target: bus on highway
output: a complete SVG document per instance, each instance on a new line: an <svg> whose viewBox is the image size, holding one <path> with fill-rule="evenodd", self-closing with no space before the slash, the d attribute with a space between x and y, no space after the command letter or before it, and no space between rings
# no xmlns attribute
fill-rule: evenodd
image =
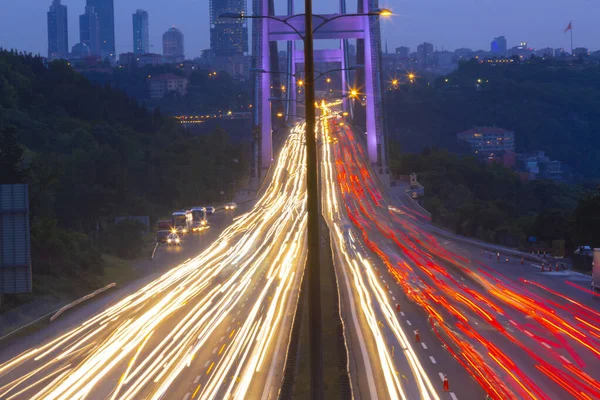
<svg viewBox="0 0 600 400"><path fill-rule="evenodd" d="M208 221L206 217L206 211L204 207L194 207L189 211L192 217L191 228L192 231L197 232L202 230L208 226Z"/></svg>
<svg viewBox="0 0 600 400"><path fill-rule="evenodd" d="M188 231L188 225L186 211L184 210L179 210L181 211L177 211L172 214L172 226L175 231L180 234L186 234Z"/></svg>

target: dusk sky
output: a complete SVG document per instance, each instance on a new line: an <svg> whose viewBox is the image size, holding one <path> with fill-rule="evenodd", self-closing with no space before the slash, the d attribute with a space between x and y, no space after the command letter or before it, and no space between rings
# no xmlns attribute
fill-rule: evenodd
<svg viewBox="0 0 600 400"><path fill-rule="evenodd" d="M427 40L437 47L452 50L459 47L489 50L489 42L496 36L503 35L507 37L509 48L521 41L527 41L532 48L557 47L570 48L570 37L562 31L573 20L575 47L587 47L591 49L600 49L600 1L592 0L381 0L381 6L390 8L397 14L382 25L383 38L388 40L390 52L397 46L406 45L414 51L419 43ZM151 52L162 53L162 33L173 25L181 29L185 36L185 54L190 58L200 55L200 51L209 47L208 0L115 0L115 16L117 53L132 51L132 14L138 7L149 11ZM52 0L1 0L0 13L0 47L17 49L47 55L47 31L46 14ZM85 0L61 0L68 7L69 25L69 47L79 42L78 16L84 12ZM315 2L315 13L335 12L337 0ZM285 2L277 0L278 11L283 11Z"/></svg>

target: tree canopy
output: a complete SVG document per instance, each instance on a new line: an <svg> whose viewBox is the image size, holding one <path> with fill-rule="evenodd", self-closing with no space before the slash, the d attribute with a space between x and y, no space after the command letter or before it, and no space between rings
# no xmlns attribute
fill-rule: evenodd
<svg viewBox="0 0 600 400"><path fill-rule="evenodd" d="M418 153L426 146L438 146L458 151L456 134L477 126L498 126L515 132L517 152L544 150L553 159L559 160L574 168L576 172L588 178L600 178L600 166L597 161L600 157L600 100L600 66L595 65L569 64L564 61L535 59L522 63L499 65L481 64L474 59L461 65L456 72L431 82L416 79L413 83L398 86L398 90L386 90L386 123L391 136L399 141L403 151Z"/></svg>
<svg viewBox="0 0 600 400"><path fill-rule="evenodd" d="M76 72L65 61L55 61L46 65L40 57L0 50L0 183L28 182L30 189L30 199L34 277L58 276L80 282L79 289L93 285L94 277L102 274L101 250L129 257L137 256L101 240L104 232L110 232L116 216L143 215L155 219L176 209L221 200L220 190L230 196L235 188L235 183L246 175L246 153L239 144L233 143L225 131L217 129L211 135L191 136L170 118L165 117L157 110L151 112L119 90L107 85L95 85Z"/></svg>

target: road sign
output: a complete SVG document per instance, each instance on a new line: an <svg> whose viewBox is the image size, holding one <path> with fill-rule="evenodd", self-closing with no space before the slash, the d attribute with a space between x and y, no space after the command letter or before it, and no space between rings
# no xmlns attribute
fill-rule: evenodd
<svg viewBox="0 0 600 400"><path fill-rule="evenodd" d="M28 186L24 184L0 185L0 294L31 292L32 288L30 245Z"/></svg>

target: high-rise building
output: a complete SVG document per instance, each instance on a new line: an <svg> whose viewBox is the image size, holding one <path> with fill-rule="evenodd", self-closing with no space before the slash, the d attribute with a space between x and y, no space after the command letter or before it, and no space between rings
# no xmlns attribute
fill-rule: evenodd
<svg viewBox="0 0 600 400"><path fill-rule="evenodd" d="M170 62L180 62L184 60L184 37L181 31L174 27L171 28L163 34L163 56Z"/></svg>
<svg viewBox="0 0 600 400"><path fill-rule="evenodd" d="M148 12L140 9L138 9L134 15L133 13L133 38L134 54L144 54L149 53L149 25Z"/></svg>
<svg viewBox="0 0 600 400"><path fill-rule="evenodd" d="M395 49L395 51L397 58L402 59L408 59L410 56L410 48L405 46L400 46Z"/></svg>
<svg viewBox="0 0 600 400"><path fill-rule="evenodd" d="M52 60L63 58L64 59L68 58L69 53L68 36L67 7L61 4L60 0L54 0L47 14L48 34L48 58Z"/></svg>
<svg viewBox="0 0 600 400"><path fill-rule="evenodd" d="M241 19L219 18L219 15L227 12L231 12L239 14L246 14L246 0L209 0L210 12L210 44L211 50L215 56L220 57L237 56L246 54L248 51L248 31L246 19Z"/></svg>
<svg viewBox="0 0 600 400"><path fill-rule="evenodd" d="M80 31L80 42L86 45L89 50L91 56L100 56L100 36L98 16L92 6L86 6L84 14L80 15L79 19Z"/></svg>
<svg viewBox="0 0 600 400"><path fill-rule="evenodd" d="M433 53L434 49L431 43L424 42L423 44L418 45L417 52L417 68L425 68L431 65L433 60Z"/></svg>
<svg viewBox="0 0 600 400"><path fill-rule="evenodd" d="M507 52L507 42L505 37L504 36L500 36L496 38L491 42L491 53L498 56L505 56Z"/></svg>
<svg viewBox="0 0 600 400"><path fill-rule="evenodd" d="M86 5L94 8L95 12L98 16L100 44L100 55L103 59L108 58L113 60L116 58L115 43L114 11L114 0L87 0Z"/></svg>

